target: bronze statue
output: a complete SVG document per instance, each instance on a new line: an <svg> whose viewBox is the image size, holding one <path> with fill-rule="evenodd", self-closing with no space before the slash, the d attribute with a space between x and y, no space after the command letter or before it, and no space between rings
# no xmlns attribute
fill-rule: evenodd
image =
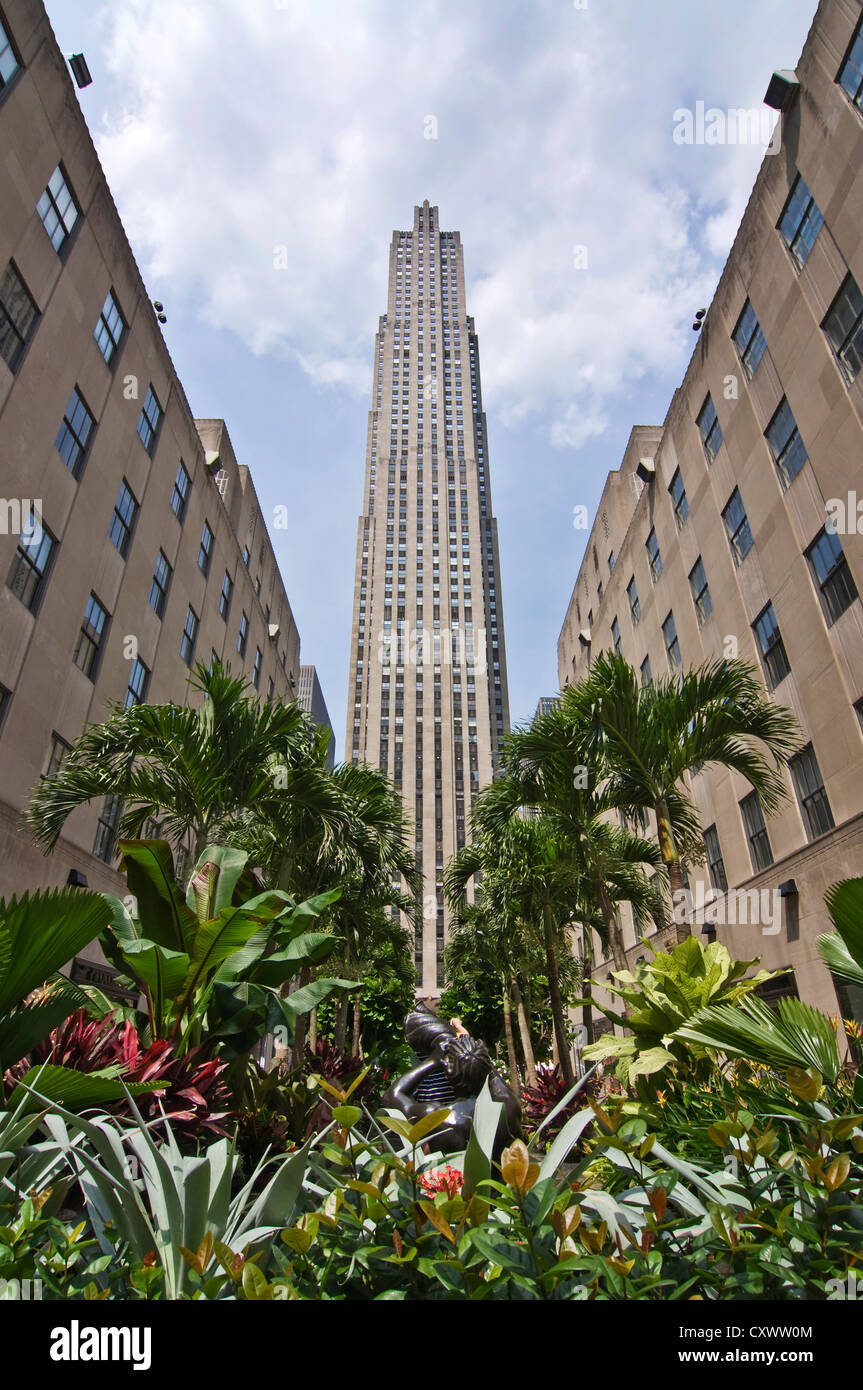
<svg viewBox="0 0 863 1390"><path fill-rule="evenodd" d="M477 1098L486 1080L493 1100L503 1102L503 1112L498 1129L494 1152L496 1159L504 1147L521 1134L521 1108L518 1098L493 1068L488 1050L484 1043L471 1037L458 1018L446 1022L421 1002L406 1016L404 1027L408 1044L424 1059L394 1083L382 1098L383 1108L399 1110L412 1122L447 1105L451 1113L426 1140L431 1148L446 1153L458 1152L466 1148Z"/></svg>

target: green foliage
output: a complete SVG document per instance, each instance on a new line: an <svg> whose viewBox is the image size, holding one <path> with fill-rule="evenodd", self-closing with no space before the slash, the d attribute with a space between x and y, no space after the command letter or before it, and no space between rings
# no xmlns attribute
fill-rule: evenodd
<svg viewBox="0 0 863 1390"><path fill-rule="evenodd" d="M690 936L672 951L655 953L653 959L637 965L635 971L613 971L614 981L606 987L623 1000L628 1009L625 1017L593 1001L608 1017L630 1030L624 1036L608 1035L583 1050L586 1060L617 1059L617 1075L623 1084L637 1083L639 1078L660 1079L672 1064L696 1075L711 1067L706 1041L686 1027L708 1005L725 1005L727 1018L740 1018L739 1001L772 975L766 971L742 978L755 961L733 960L725 947L715 941L705 947L697 937Z"/></svg>
<svg viewBox="0 0 863 1390"><path fill-rule="evenodd" d="M836 977L844 982L863 990L863 877L841 881L831 886L824 898L836 931L832 934L823 934L816 938L816 945L821 958Z"/></svg>
<svg viewBox="0 0 863 1390"><path fill-rule="evenodd" d="M338 898L338 889L298 905L282 890L267 890L247 897L246 852L215 846L202 851L185 896L176 883L171 849L166 841L120 841L128 885L137 907L134 917L120 899L104 895L111 909L110 926L103 939L104 950L146 998L151 1037L169 1039L179 1056L206 1037L222 1044L223 1055L230 1059L250 1049L265 1033L280 1028L291 1037L297 1020L336 990L356 988L352 982L321 977L285 998L282 987L305 967L321 963L338 944L331 934L308 930L318 916Z"/></svg>
<svg viewBox="0 0 863 1390"><path fill-rule="evenodd" d="M75 1010L90 1005L89 995L56 973L104 929L109 919L108 908L100 895L75 889L64 889L0 901L0 1074L19 1060Z"/></svg>

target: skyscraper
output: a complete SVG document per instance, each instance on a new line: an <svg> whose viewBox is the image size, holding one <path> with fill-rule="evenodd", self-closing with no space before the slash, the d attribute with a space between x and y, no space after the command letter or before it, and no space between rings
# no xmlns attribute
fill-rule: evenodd
<svg viewBox="0 0 863 1390"><path fill-rule="evenodd" d="M448 913L441 880L445 862L465 843L473 797L493 778L509 716L497 529L492 510L485 414L482 408L478 341L473 321L466 313L462 248L459 233L439 231L438 209L427 202L414 209L413 229L392 234L387 307L376 334L372 404L368 423L363 509L358 525L345 757L381 766L400 788L414 830L417 865L423 875L421 924L416 930L415 959L422 994L441 988Z"/></svg>

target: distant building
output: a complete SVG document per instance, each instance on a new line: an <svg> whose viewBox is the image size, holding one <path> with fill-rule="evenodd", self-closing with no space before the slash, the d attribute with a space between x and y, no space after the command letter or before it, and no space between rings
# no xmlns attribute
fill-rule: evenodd
<svg viewBox="0 0 863 1390"><path fill-rule="evenodd" d="M188 703L190 667L217 657L248 678L263 698L295 699L300 663L300 639L249 471L237 463L223 420L194 420L98 160L69 73L40 0L5 0L0 22L0 481L0 894L64 884L72 873L93 889L117 891L123 882L114 870L119 805L113 798L74 811L51 858L44 858L19 819L39 778L51 776L86 723L105 720L109 702Z"/></svg>
<svg viewBox="0 0 863 1390"><path fill-rule="evenodd" d="M540 697L533 718L535 720L541 717L552 713L558 702L558 697Z"/></svg>
<svg viewBox="0 0 863 1390"><path fill-rule="evenodd" d="M390 248L387 308L376 333L362 512L358 522L345 758L380 766L402 792L405 810L413 825L416 864L423 877L422 915L415 929L414 955L421 993L430 997L444 985L444 951L449 918L443 887L444 864L463 846L475 796L493 779L509 717L497 526L492 505L486 416L483 409L477 332L466 308L463 255L459 232L440 231L437 207L426 202L414 208L412 229L394 232Z"/></svg>
<svg viewBox="0 0 863 1390"><path fill-rule="evenodd" d="M330 739L327 756L327 766L333 768L335 760L335 737L316 669L314 665L301 665L299 669L299 681L297 699L298 705L311 715L317 725L330 730Z"/></svg>
<svg viewBox="0 0 863 1390"><path fill-rule="evenodd" d="M688 865L692 891L722 894L729 910L711 929L734 955L793 972L770 989L798 993L830 1014L863 1017L862 1000L832 979L814 947L817 934L831 929L823 894L834 881L862 873L863 841L863 541L857 509L863 441L863 39L860 7L843 0L822 0L786 99L781 155L766 156L686 374L662 426L634 427L620 469L609 474L558 640L560 685L579 680L602 649L621 651L646 684L667 673L736 654L761 672L766 692L795 713L803 729L802 747L785 778L789 799L775 815L766 816L745 777L710 765L691 780L704 834L707 866ZM643 950L625 921L631 962ZM599 976L609 967L595 941Z"/></svg>

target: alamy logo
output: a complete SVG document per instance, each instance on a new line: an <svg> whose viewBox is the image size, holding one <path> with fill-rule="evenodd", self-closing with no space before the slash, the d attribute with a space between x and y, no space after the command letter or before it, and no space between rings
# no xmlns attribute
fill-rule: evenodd
<svg viewBox="0 0 863 1390"><path fill-rule="evenodd" d="M782 898L778 889L732 889L725 892L705 888L704 882L698 881L694 896L689 889L676 890L673 894L673 921L679 925L688 921L700 924L761 926L762 935L774 935L780 933L782 916Z"/></svg>
<svg viewBox="0 0 863 1390"><path fill-rule="evenodd" d="M833 1278L826 1281L827 1301L863 1301L863 1277L861 1277L859 1293L856 1272L852 1269L848 1273L845 1279Z"/></svg>
<svg viewBox="0 0 863 1390"><path fill-rule="evenodd" d="M28 545L38 546L41 541L43 533L42 522L42 500L25 498L0 498L0 534L11 534L20 535L23 542Z"/></svg>
<svg viewBox="0 0 863 1390"><path fill-rule="evenodd" d="M22 1279L14 1278L9 1280L0 1278L0 1300L29 1301L42 1299L42 1281L38 1279Z"/></svg>
<svg viewBox="0 0 863 1390"><path fill-rule="evenodd" d="M134 1370L148 1370L151 1365L151 1329L138 1327L129 1328L80 1326L78 1320L72 1320L70 1327L55 1327L51 1333L50 1358L59 1362L82 1361L117 1361L132 1362Z"/></svg>
<svg viewBox="0 0 863 1390"><path fill-rule="evenodd" d="M705 108L705 102L698 100L694 110L679 107L673 114L674 127L673 136L674 142L680 145L763 145L767 154L777 154L781 148L781 116L777 120L770 108L733 108L726 111L718 108Z"/></svg>

